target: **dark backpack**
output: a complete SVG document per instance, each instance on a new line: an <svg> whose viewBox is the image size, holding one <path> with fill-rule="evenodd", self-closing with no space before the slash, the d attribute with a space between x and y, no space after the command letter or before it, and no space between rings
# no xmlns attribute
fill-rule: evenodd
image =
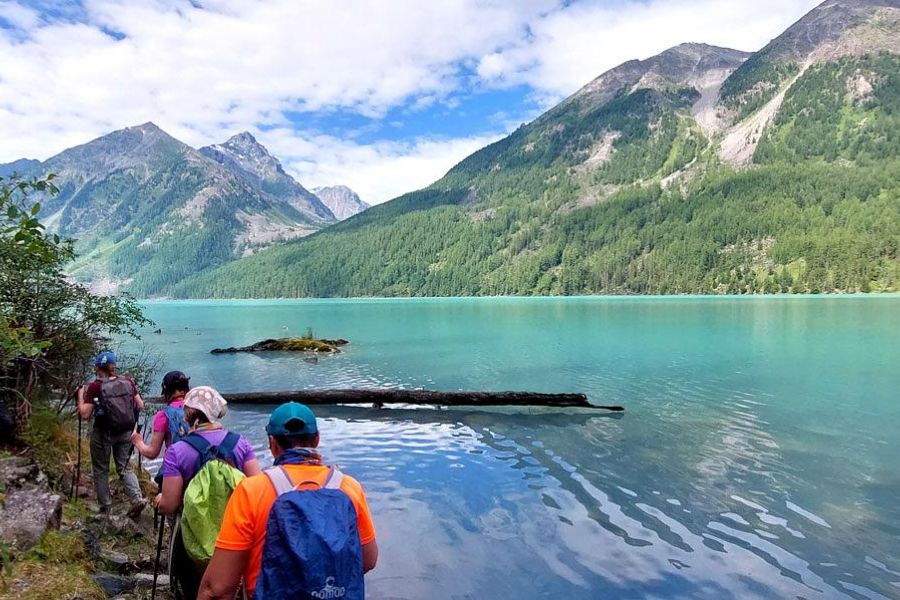
<svg viewBox="0 0 900 600"><path fill-rule="evenodd" d="M167 430L170 438L169 445L173 445L178 442L183 440L190 432L190 426L185 420L183 407L166 406L163 411L167 419L168 428Z"/></svg>
<svg viewBox="0 0 900 600"><path fill-rule="evenodd" d="M133 384L127 377L117 377L113 379L105 378L101 379L101 391L100 400L103 411L103 422L107 430L113 434L117 434L134 429L137 422L137 414Z"/></svg>
<svg viewBox="0 0 900 600"><path fill-rule="evenodd" d="M274 467L265 471L278 495L269 515L263 549L261 570L254 596L255 600L363 600L365 596L364 587L362 550L358 531L356 510L351 500L340 488L343 476L340 471L332 467L323 487L314 489L298 489L301 485L310 484L319 485L315 482L304 482L294 485L283 467Z"/></svg>

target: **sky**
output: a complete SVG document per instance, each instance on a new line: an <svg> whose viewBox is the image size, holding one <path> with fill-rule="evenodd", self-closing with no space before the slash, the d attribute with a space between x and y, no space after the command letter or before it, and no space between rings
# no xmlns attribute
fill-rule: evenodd
<svg viewBox="0 0 900 600"><path fill-rule="evenodd" d="M699 42L745 50L757 50L818 4L816 0L47 0L0 0L0 164L22 158L46 159L63 150L115 130L152 121L177 138L195 147L222 142L240 131L251 131L299 182L307 187L347 184L369 203L380 203L432 183L463 158L532 119L607 70L630 59L645 59L682 42Z"/></svg>

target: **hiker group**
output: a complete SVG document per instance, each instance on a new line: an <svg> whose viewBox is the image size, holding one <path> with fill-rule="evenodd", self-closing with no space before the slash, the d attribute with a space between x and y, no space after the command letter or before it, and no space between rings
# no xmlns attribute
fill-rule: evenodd
<svg viewBox="0 0 900 600"><path fill-rule="evenodd" d="M317 450L320 438L315 415L309 407L294 402L281 405L271 413L265 430L274 465L264 471L251 445L245 437L225 429L221 422L227 411L227 402L214 388L206 386L191 388L189 378L179 370L166 373L161 386L165 406L154 415L148 441L137 422L144 403L132 378L116 373L116 355L104 351L95 360L97 379L79 391L78 416L94 420L90 443L92 471L100 510L108 514L112 503L109 485L110 456L129 499L128 516L136 520L147 505L129 461L133 449L148 459L158 458L165 447L162 464L155 479L159 491L153 501L154 509L168 518L160 520L157 559L157 571L167 519L171 526L168 560L171 588L176 598L212 600L241 597L261 600L364 598L364 573L375 567L378 553L374 528L363 489L356 480L325 464Z"/></svg>

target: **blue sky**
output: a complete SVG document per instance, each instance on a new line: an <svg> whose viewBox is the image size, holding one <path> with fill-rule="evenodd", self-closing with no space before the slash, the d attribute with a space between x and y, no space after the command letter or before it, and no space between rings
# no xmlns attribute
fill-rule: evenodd
<svg viewBox="0 0 900 600"><path fill-rule="evenodd" d="M252 131L302 184L311 187L343 183L357 190L365 200L377 203L429 184L464 157L533 118L608 69L632 58L645 59L681 42L703 42L746 50L758 49L818 3L814 0L445 0L305 0L80 0L0 0L0 132L0 163L23 157L42 159L113 130L150 121L194 147L220 142L243 130Z"/></svg>

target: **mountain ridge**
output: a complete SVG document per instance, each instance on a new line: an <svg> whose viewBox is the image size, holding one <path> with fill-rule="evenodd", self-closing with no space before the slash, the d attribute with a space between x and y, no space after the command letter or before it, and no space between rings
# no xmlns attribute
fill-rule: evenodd
<svg viewBox="0 0 900 600"><path fill-rule="evenodd" d="M173 137L151 122L114 131L63 151L43 161L22 159L0 166L0 176L39 177L53 172L59 195L41 198L41 218L49 231L76 238L79 256L69 269L72 276L104 292L114 292L122 286L139 295L165 295L170 286L190 274L250 254L275 243L304 236L337 221L321 201L284 172L279 162L246 131L211 149L195 149Z"/></svg>
<svg viewBox="0 0 900 600"><path fill-rule="evenodd" d="M850 3L831 0L818 7L773 42L775 46L827 15L829 34L812 40L817 61L804 71L792 61L770 58L772 44L755 54L695 44L680 45L643 61L630 61L601 75L558 105L501 140L468 156L428 188L404 195L321 232L183 282L174 289L177 296L345 296L646 293L734 293L892 290L900 288L900 259L892 244L899 244L900 138L898 130L900 61L887 33L900 33L893 19L895 0ZM275 272L284 286L254 274ZM877 36L868 32L874 22L882 28ZM763 93L739 97L749 88Z"/></svg>

